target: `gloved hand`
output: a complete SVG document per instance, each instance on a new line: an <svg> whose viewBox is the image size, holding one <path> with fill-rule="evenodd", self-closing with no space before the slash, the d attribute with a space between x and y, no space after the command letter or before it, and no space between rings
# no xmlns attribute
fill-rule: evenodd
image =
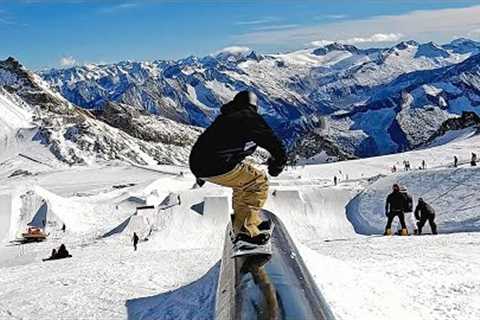
<svg viewBox="0 0 480 320"><path fill-rule="evenodd" d="M280 166L276 164L274 160L271 158L269 158L267 162L268 166L268 174L274 177L278 176L283 170L284 168L284 166Z"/></svg>
<svg viewBox="0 0 480 320"><path fill-rule="evenodd" d="M197 177L196 182L199 187L201 187L207 182L199 178L198 179Z"/></svg>

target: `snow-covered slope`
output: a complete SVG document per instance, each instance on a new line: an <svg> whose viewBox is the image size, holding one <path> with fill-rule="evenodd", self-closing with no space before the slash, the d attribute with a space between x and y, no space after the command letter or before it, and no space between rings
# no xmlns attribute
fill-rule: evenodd
<svg viewBox="0 0 480 320"><path fill-rule="evenodd" d="M173 164L186 163L191 145L200 132L198 128L182 125L160 117L147 117L136 114L122 113L123 121L130 122L133 127L117 129L97 119L89 112L74 106L59 94L51 90L47 84L37 76L24 68L13 58L0 62L0 124L3 124L0 133L2 144L2 158L16 156L28 145L44 146L43 150L36 148L38 153L52 152L58 160L69 164L88 163L98 160L120 159L143 164L159 162ZM35 159L40 154L30 154ZM145 136L148 131L149 139Z"/></svg>
<svg viewBox="0 0 480 320"><path fill-rule="evenodd" d="M0 169L0 239L10 239L24 229L43 205L47 205L47 230L51 233L47 242L15 247L4 242L0 244L0 317L34 319L68 318L149 319L212 319L225 225L228 221L230 190L207 183L203 188L192 188L195 180L184 168L169 166L133 166L120 162L63 168L40 167L15 157ZM477 302L480 290L478 246L480 242L478 231L478 200L477 191L478 169L464 165L472 151L480 150L480 136L470 131L437 146L394 155L291 168L270 181L270 192L266 207L279 215L299 248L304 260L338 319L371 319L476 320L480 315ZM438 210L439 236L405 237L367 237L354 233L364 228L379 234L385 221L377 211L393 182L405 183L415 198L422 195ZM45 262L40 261L63 242L74 257L68 259ZM415 169L423 159L427 160L427 169L391 174L390 167L408 159ZM138 251L132 251L131 236L133 230L149 240L140 242ZM31 175L8 176L19 167L31 171ZM454 154L460 158L460 169L449 168ZM341 178L337 187L332 184L333 174ZM66 223L67 233L60 232L60 223ZM156 210L138 208L152 203ZM459 232L448 236L445 232Z"/></svg>

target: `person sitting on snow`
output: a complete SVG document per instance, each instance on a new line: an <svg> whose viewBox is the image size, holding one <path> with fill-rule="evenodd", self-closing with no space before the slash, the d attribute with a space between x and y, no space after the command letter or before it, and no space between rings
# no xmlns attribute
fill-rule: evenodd
<svg viewBox="0 0 480 320"><path fill-rule="evenodd" d="M67 258L72 257L66 248L67 247L63 244L61 244L58 250L54 249L52 249L52 252L50 257L45 259L42 260L44 261L53 260Z"/></svg>
<svg viewBox="0 0 480 320"><path fill-rule="evenodd" d="M437 234L437 227L434 221L435 217L435 212L433 208L421 198L419 198L418 203L415 210L415 218L420 221L417 223L418 229L418 235L422 234L422 229L424 226L427 220L428 220L430 226L432 231L432 234Z"/></svg>
<svg viewBox="0 0 480 320"><path fill-rule="evenodd" d="M252 241L261 236L262 231L258 228L262 222L260 213L268 195L268 179L265 173L243 159L254 153L258 145L268 151L271 155L268 161L268 173L272 176L278 176L283 170L287 161L286 153L282 143L262 117L257 111L257 97L252 93L244 90L236 95L232 101L222 106L220 110L220 114L214 121L200 136L192 148L189 161L191 171L197 178L201 186L206 181L233 189L233 203L234 213L232 225L235 236L244 235Z"/></svg>

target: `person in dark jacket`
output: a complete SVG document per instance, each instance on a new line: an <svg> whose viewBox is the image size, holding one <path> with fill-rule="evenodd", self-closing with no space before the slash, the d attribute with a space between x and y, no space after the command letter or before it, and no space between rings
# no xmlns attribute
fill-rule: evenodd
<svg viewBox="0 0 480 320"><path fill-rule="evenodd" d="M458 165L458 159L456 155L454 157L454 167L456 168Z"/></svg>
<svg viewBox="0 0 480 320"><path fill-rule="evenodd" d="M407 205L407 200L404 194L400 191L400 187L397 183L392 186L393 192L388 195L386 200L385 209L385 214L387 217L387 223L384 235L392 235L391 226L393 221L395 217L398 217L402 228L401 231L401 235L408 235L408 233L405 221L405 217L404 213Z"/></svg>
<svg viewBox="0 0 480 320"><path fill-rule="evenodd" d="M232 101L222 106L220 114L198 139L192 149L189 160L190 168L200 185L206 181L233 189L233 203L234 213L232 226L235 234L243 233L253 238L260 235L261 231L258 227L261 223L260 212L268 196L268 180L266 174L248 162L243 160L254 152L258 145L271 153L268 162L268 173L272 176L278 176L286 166L287 158L283 144L266 122L257 111L257 97L252 93L244 90L236 95Z"/></svg>
<svg viewBox="0 0 480 320"><path fill-rule="evenodd" d="M477 164L476 165L477 161L477 155L474 153L472 153L471 158L471 166L476 166Z"/></svg>
<svg viewBox="0 0 480 320"><path fill-rule="evenodd" d="M134 251L137 251L137 247L139 240L139 238L137 234L136 233L135 231L133 234L132 242L133 240Z"/></svg>
<svg viewBox="0 0 480 320"><path fill-rule="evenodd" d="M435 212L433 208L421 198L419 198L418 203L415 210L415 218L420 221L417 224L418 228L418 232L419 236L422 232L422 229L424 226L427 220L428 220L430 226L432 231L432 234L437 234L437 227L434 221L435 217Z"/></svg>
<svg viewBox="0 0 480 320"><path fill-rule="evenodd" d="M66 248L65 244L61 244L58 250L56 255L56 259L60 259L70 257L72 257Z"/></svg>

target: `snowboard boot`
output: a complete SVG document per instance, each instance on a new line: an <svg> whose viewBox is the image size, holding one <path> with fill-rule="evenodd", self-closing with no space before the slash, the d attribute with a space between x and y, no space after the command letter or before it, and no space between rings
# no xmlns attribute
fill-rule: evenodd
<svg viewBox="0 0 480 320"><path fill-rule="evenodd" d="M406 228L402 228L404 229L401 229L400 234L402 236L408 236L408 230Z"/></svg>
<svg viewBox="0 0 480 320"><path fill-rule="evenodd" d="M246 242L257 245L262 245L268 242L270 239L272 231L272 224L273 224L271 220L267 220L261 222L257 227L259 232L256 236L252 237L250 232L246 228L242 228L238 234L232 236L232 242L235 243L240 242L238 241Z"/></svg>
<svg viewBox="0 0 480 320"><path fill-rule="evenodd" d="M391 229L386 229L384 233L385 236L391 236L392 234L392 233Z"/></svg>

